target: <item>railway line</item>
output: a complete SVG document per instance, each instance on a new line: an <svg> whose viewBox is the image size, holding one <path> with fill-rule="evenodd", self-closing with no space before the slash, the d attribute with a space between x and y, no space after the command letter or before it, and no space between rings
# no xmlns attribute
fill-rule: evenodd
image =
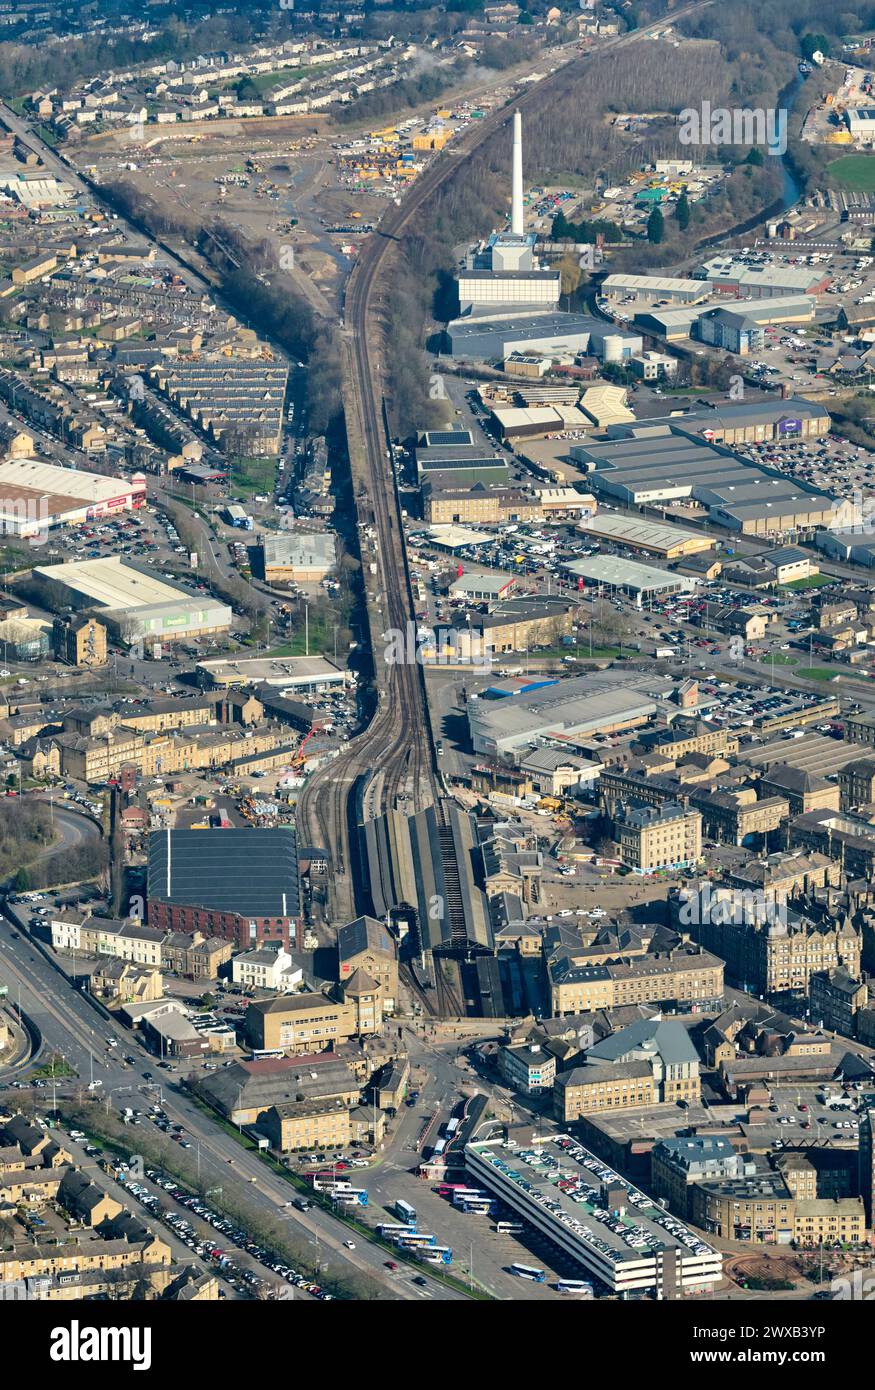
<svg viewBox="0 0 875 1390"><path fill-rule="evenodd" d="M418 810L438 800L441 790L429 721L423 670L419 664L386 662L382 634L390 629L406 630L406 624L414 621L414 604L405 550L400 508L393 470L387 463L389 445L379 364L373 354L379 335L372 301L388 256L417 214L445 180L456 172L459 162L490 137L510 118L507 104L473 126L425 171L399 205L391 209L364 245L347 283L342 338L344 357L344 400L348 443L359 522L369 520L377 533L374 549L378 578L368 611L378 697L376 713L366 731L351 741L339 758L312 776L301 793L298 815L299 834L331 850L332 880L329 914L333 921L350 920L355 908L347 802L354 783L361 774L378 769L381 779L369 806L374 815L395 807L402 795L411 797L408 808ZM567 81L571 69L583 73L594 59L586 55L572 60L519 95L511 106L524 113L538 109L555 86ZM666 19L607 42L599 54L647 39L666 26ZM671 14L671 24L711 4L714 0L696 0Z"/></svg>

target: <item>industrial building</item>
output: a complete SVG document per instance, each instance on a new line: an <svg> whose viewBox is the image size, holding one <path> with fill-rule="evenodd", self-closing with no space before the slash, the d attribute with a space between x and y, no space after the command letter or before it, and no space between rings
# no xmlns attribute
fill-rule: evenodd
<svg viewBox="0 0 875 1390"><path fill-rule="evenodd" d="M546 1241L557 1248L612 1297L646 1293L658 1299L679 1298L690 1292L708 1292L722 1279L722 1256L711 1245L572 1139L562 1136L555 1142L540 1143L530 1149L508 1146L499 1139L469 1142L465 1148L466 1171Z"/></svg>
<svg viewBox="0 0 875 1390"><path fill-rule="evenodd" d="M544 438L549 435L571 430L582 431L589 426L588 418L574 405L544 405L531 407L497 406L492 408L491 414L500 431L503 440Z"/></svg>
<svg viewBox="0 0 875 1390"><path fill-rule="evenodd" d="M422 953L464 954L493 951L493 935L487 897L474 880L473 863L477 835L474 817L449 800L410 816L395 810L360 826L362 865L374 916L383 920L395 919L414 933Z"/></svg>
<svg viewBox="0 0 875 1390"><path fill-rule="evenodd" d="M765 328L770 325L810 323L814 321L816 304L812 296L804 294L776 296L772 298L741 298L730 306L690 305L680 308L654 307L635 316L634 327L651 336L658 336L670 341L693 338L726 346L729 351L739 351L732 344L732 335L727 326L731 321L725 316L732 315L748 319L750 329L764 335ZM719 342L713 324L722 330L726 327L726 343Z"/></svg>
<svg viewBox="0 0 875 1390"><path fill-rule="evenodd" d="M236 949L245 950L264 943L299 949L300 905L296 835L289 826L275 829L164 830L150 833L147 881L147 910L149 926L168 931L192 933L199 930L209 937L219 936L234 943Z"/></svg>
<svg viewBox="0 0 875 1390"><path fill-rule="evenodd" d="M604 324L586 315L555 312L517 313L506 316L459 318L448 323L447 332L450 354L455 358L492 361L506 358L516 352L527 354L536 353L555 356L588 351L591 335L594 328L604 331Z"/></svg>
<svg viewBox="0 0 875 1390"><path fill-rule="evenodd" d="M709 286L700 280L648 275L615 273L607 276L600 287L600 293L607 301L628 300L660 301L665 304L693 304L701 302L710 292Z"/></svg>
<svg viewBox="0 0 875 1390"><path fill-rule="evenodd" d="M566 572L582 580L587 584L621 590L637 597L639 601L646 595L690 591L696 587L697 582L695 578L645 565L615 556L597 555L569 563L564 566Z"/></svg>
<svg viewBox="0 0 875 1390"><path fill-rule="evenodd" d="M267 583L319 583L332 571L336 563L336 543L334 534L330 532L296 533L282 531L265 535L259 548L263 574Z"/></svg>
<svg viewBox="0 0 875 1390"><path fill-rule="evenodd" d="M71 607L78 611L92 611L121 640L127 642L148 639L164 642L227 631L233 621L231 608L206 594L190 592L178 585L169 583L144 566L114 556L33 568L34 578L45 588L48 602L57 609Z"/></svg>
<svg viewBox="0 0 875 1390"><path fill-rule="evenodd" d="M835 530L829 529L819 530L815 536L815 544L830 558L853 563L869 568L875 566L875 535L865 533L862 527L850 530Z"/></svg>
<svg viewBox="0 0 875 1390"><path fill-rule="evenodd" d="M327 658L312 656L295 657L290 656L273 658L213 659L197 662L196 675L200 689L216 689L260 683L268 689L309 693L344 685L347 679L347 672Z"/></svg>
<svg viewBox="0 0 875 1390"><path fill-rule="evenodd" d="M845 115L845 122L848 130L856 143L863 145L869 145L875 142L875 107L846 108Z"/></svg>
<svg viewBox="0 0 875 1390"><path fill-rule="evenodd" d="M648 722L658 710L657 700L631 676L602 681L589 675L562 680L548 679L533 682L514 690L497 686L469 699L467 710L470 735L474 752L494 756L527 751L541 739L558 738L571 750L576 742L586 742L595 735L638 727Z"/></svg>
<svg viewBox="0 0 875 1390"><path fill-rule="evenodd" d="M816 295L824 293L831 282L831 275L820 268L808 268L801 266L752 264L726 255L714 257L703 265L697 273L704 280L708 281L713 291L739 298L754 298L795 295L799 294Z"/></svg>
<svg viewBox="0 0 875 1390"><path fill-rule="evenodd" d="M574 460L593 470L586 479L594 492L633 506L662 502L681 502L705 508L711 523L748 534L775 535L852 525L860 506L805 485L763 465L751 463L715 442L721 419L716 412L693 412L679 419L653 420L624 428L616 427L609 442L572 445L570 452ZM780 410L774 425L785 439L804 437L804 418L791 412L797 403L793 402L790 410ZM774 420L775 406L765 402L771 408L761 427L764 434ZM747 427L737 416L728 426L733 434ZM751 428L758 428L755 414Z"/></svg>
<svg viewBox="0 0 875 1390"><path fill-rule="evenodd" d="M672 525L642 520L613 513L602 512L578 525L578 533L585 537L608 541L626 548L657 556L666 560L673 560L712 549L717 541L703 532L688 531Z"/></svg>
<svg viewBox="0 0 875 1390"><path fill-rule="evenodd" d="M535 234L525 232L524 220L522 160L522 125L520 112L515 112L513 120L512 206L510 230L495 233L484 243L480 243L469 250L457 281L461 315L532 309L552 309L560 299L561 272L543 266L534 254Z"/></svg>
<svg viewBox="0 0 875 1390"><path fill-rule="evenodd" d="M54 527L89 522L140 506L147 496L145 478L138 474L131 481L61 466L30 458L14 458L0 464L0 534L28 538L38 537Z"/></svg>

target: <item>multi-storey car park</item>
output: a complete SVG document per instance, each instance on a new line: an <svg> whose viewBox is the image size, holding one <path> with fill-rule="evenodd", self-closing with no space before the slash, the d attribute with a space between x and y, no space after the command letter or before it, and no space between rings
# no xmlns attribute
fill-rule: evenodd
<svg viewBox="0 0 875 1390"><path fill-rule="evenodd" d="M573 1139L562 1135L543 1140L536 1149L520 1149L509 1139L474 1140L465 1147L465 1166L473 1179L500 1198L503 1204L585 1270L611 1295L651 1294L658 1298L675 1298L691 1292L709 1292L722 1279L722 1255L680 1220L656 1204Z"/></svg>

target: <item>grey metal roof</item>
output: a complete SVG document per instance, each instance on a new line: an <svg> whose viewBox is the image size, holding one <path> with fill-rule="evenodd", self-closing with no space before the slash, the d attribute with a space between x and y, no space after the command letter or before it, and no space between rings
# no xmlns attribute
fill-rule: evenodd
<svg viewBox="0 0 875 1390"><path fill-rule="evenodd" d="M614 1061L650 1043L654 1043L665 1064L675 1064L697 1062L699 1058L686 1029L677 1021L655 1018L642 1020L604 1039L588 1050L587 1057L608 1061Z"/></svg>
<svg viewBox="0 0 875 1390"><path fill-rule="evenodd" d="M297 916L299 911L299 886L296 837L290 826L273 829L232 829L189 831L157 831L150 834L147 891L149 900L185 905L255 917Z"/></svg>

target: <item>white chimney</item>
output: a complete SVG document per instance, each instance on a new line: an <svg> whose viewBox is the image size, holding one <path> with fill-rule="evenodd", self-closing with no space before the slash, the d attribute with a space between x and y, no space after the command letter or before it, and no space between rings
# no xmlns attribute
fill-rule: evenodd
<svg viewBox="0 0 875 1390"><path fill-rule="evenodd" d="M521 120L521 115L518 111L514 113L513 126L512 200L511 230L514 235L522 236L524 232L523 197L522 135Z"/></svg>

